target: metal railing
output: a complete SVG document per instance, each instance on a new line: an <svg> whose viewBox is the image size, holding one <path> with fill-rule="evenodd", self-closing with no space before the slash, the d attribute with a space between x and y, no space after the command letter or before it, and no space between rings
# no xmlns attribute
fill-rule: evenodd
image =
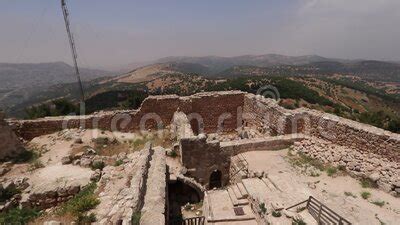
<svg viewBox="0 0 400 225"><path fill-rule="evenodd" d="M339 215L322 203L313 197L311 196L306 200L290 207L286 208L286 210L299 206L307 202L306 207L309 212L318 223L318 224L323 225L329 224L346 225L351 225L351 223L350 222Z"/></svg>
<svg viewBox="0 0 400 225"><path fill-rule="evenodd" d="M205 223L205 217L195 217L191 218L187 218L183 219L181 224L184 225L204 225Z"/></svg>

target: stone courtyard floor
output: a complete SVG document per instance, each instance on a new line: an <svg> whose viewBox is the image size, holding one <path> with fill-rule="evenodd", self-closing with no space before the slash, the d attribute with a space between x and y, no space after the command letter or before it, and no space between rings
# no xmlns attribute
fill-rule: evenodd
<svg viewBox="0 0 400 225"><path fill-rule="evenodd" d="M343 217L354 224L399 224L400 220L400 199L393 196L380 190L371 188L363 188L359 181L347 175L340 175L336 177L329 177L326 172L321 171L319 176L313 177L302 174L289 163L288 154L288 150L281 150L277 151L255 151L242 154L248 162L250 171L264 171L268 178L263 178L261 183L253 179L261 180L257 178L247 179L243 181L250 195L263 199L266 203L271 202L279 203L286 207L288 207L306 199L311 195ZM362 192L370 192L370 197L364 200L361 196ZM379 206L378 202L384 204Z"/></svg>

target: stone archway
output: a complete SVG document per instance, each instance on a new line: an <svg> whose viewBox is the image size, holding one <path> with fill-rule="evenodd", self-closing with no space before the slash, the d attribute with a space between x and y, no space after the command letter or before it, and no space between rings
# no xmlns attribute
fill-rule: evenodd
<svg viewBox="0 0 400 225"><path fill-rule="evenodd" d="M209 183L209 189L217 188L221 188L222 186L222 172L219 170L215 170L211 173Z"/></svg>

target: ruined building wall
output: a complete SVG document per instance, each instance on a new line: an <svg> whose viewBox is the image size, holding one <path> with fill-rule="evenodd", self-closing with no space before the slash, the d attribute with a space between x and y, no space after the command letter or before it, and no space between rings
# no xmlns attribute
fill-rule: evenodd
<svg viewBox="0 0 400 225"><path fill-rule="evenodd" d="M258 151L279 150L288 148L296 142L306 139L306 136L299 134L291 134L287 135L282 135L278 136L268 137L249 139L244 139L225 142L220 143L221 151L229 153L231 157L232 156L243 153L251 151Z"/></svg>
<svg viewBox="0 0 400 225"><path fill-rule="evenodd" d="M285 109L281 107L277 104L275 100L265 98L261 96L257 96L253 94L246 94L244 99L243 112L242 117L244 126L252 127L268 133L272 135L281 135L290 133L290 123L288 119L291 114Z"/></svg>
<svg viewBox="0 0 400 225"><path fill-rule="evenodd" d="M161 96L152 96L146 99L139 110L107 112L86 116L82 119L85 128L98 128L106 130L118 130L128 132L138 130L141 122L145 121L146 128L157 128L156 120L161 121L160 126L165 126L170 124L175 111L179 110L183 112L190 118L200 116L203 120L199 127L207 133L217 131L221 122L224 131L233 131L243 122L245 126L255 127L273 135L279 135L295 133L302 133L328 140L335 144L353 148L359 151L379 154L390 160L400 161L400 135L367 125L313 110L303 108L294 110L288 110L281 107L273 99L266 99L262 97L237 91L219 92L201 93L186 97L179 97L175 95ZM81 126L79 117L60 117L35 120L9 121L18 135L26 139L31 139L38 136L55 132L63 128L62 124L67 124L64 128L77 128Z"/></svg>
<svg viewBox="0 0 400 225"><path fill-rule="evenodd" d="M293 110L288 110L278 105L275 100L262 98L261 96L256 96L252 94L245 94L243 116L244 123L250 126L257 127L263 126L269 128L272 134L284 134L301 133L320 138L342 146L352 148L358 151L378 154L392 161L400 162L400 135L378 128L326 113L304 108Z"/></svg>
<svg viewBox="0 0 400 225"><path fill-rule="evenodd" d="M194 178L197 182L206 187L209 187L209 179L214 170L219 170L222 174L221 180L223 185L227 184L229 180L230 155L221 150L220 143L219 141L207 141L207 137L205 134L195 135L194 134L191 128L187 115L182 112L176 112L173 117L173 121L171 125L171 129L179 142L179 152L181 164L185 167L187 172L183 175Z"/></svg>
<svg viewBox="0 0 400 225"><path fill-rule="evenodd" d="M35 137L56 132L68 128L77 128L82 127L88 129L98 128L105 130L116 130L124 132L130 132L139 130L142 124L147 129L153 129L159 127L164 127L170 124L173 117L174 112L178 110L182 111L191 118L196 118L199 114L202 119L200 127L206 132L217 132L220 118L222 115L223 127L224 131L231 131L237 128L237 110L243 105L244 93L236 91L230 91L228 92L223 92L201 93L186 97L180 97L175 95L157 96L151 96L145 99L140 109L123 111L103 112L91 115L79 117L80 116L55 117L32 120L10 120L9 122L17 134L24 139L29 140Z"/></svg>
<svg viewBox="0 0 400 225"><path fill-rule="evenodd" d="M195 178L198 182L208 188L211 174L218 169L222 175L221 180L223 186L227 185L229 180L230 155L225 152L221 151L220 142L218 141L207 141L206 135L202 134L201 135L193 137L181 139L180 141L181 153L181 157L182 163L187 169L187 174L184 175Z"/></svg>
<svg viewBox="0 0 400 225"><path fill-rule="evenodd" d="M12 130L4 120L4 114L0 112L0 160L3 160L16 156L21 153L24 149L21 143L18 138L14 133Z"/></svg>
<svg viewBox="0 0 400 225"><path fill-rule="evenodd" d="M342 146L346 146L364 152L372 153L380 155L391 161L400 162L400 135L385 130L332 115L333 114L323 113L318 111L302 108L294 111L297 123L303 124L301 131L306 134L323 139Z"/></svg>

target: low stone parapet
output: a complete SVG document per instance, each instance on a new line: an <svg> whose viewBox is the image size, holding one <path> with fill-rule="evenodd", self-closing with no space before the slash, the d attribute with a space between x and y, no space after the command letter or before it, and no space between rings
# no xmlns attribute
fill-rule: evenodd
<svg viewBox="0 0 400 225"><path fill-rule="evenodd" d="M221 150L233 156L242 153L250 151L278 150L290 147L294 142L303 140L307 138L307 135L297 134L291 134L289 135L285 135L269 137L262 138L248 139L243 139L234 141L224 142L220 142Z"/></svg>
<svg viewBox="0 0 400 225"><path fill-rule="evenodd" d="M166 158L165 149L161 147L155 147L151 162L147 179L146 188L146 193L144 199L144 203L143 207L141 211L141 216L140 225L165 225L166 201L166 173L167 175Z"/></svg>

